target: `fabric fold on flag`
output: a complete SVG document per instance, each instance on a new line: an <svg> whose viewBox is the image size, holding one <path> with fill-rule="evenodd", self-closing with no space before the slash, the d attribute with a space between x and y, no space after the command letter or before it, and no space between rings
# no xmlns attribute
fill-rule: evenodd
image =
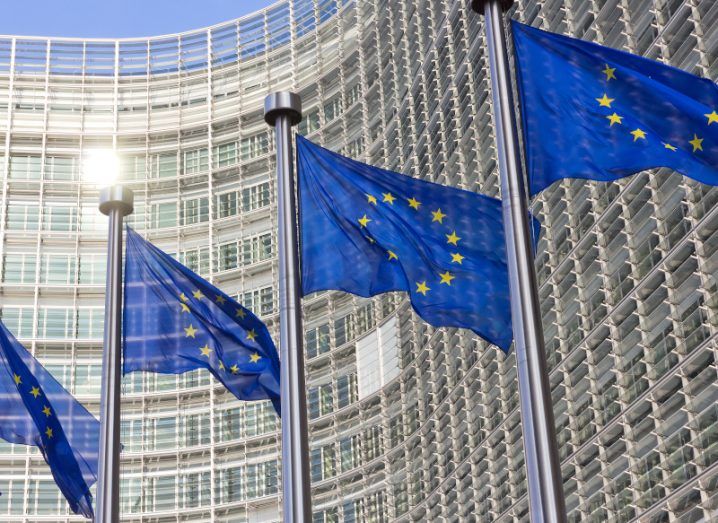
<svg viewBox="0 0 718 523"><path fill-rule="evenodd" d="M486 196L413 178L358 162L323 148L297 135L297 156L300 203L301 256L302 291L304 295L323 290L338 290L365 297L391 291L406 291L415 311L431 325L467 328L507 352L512 339L507 260L500 201ZM538 222L534 221L536 239L539 231Z"/></svg>
<svg viewBox="0 0 718 523"><path fill-rule="evenodd" d="M127 227L124 293L123 338L123 372L143 371L172 374L177 374L202 368L206 369L240 400L248 401L269 399L280 414L280 382L279 359L276 348L264 323L246 308Z"/></svg>
<svg viewBox="0 0 718 523"><path fill-rule="evenodd" d="M90 488L97 480L97 471L99 455L100 423L21 345L4 325L0 322L0 438L11 443L38 447L49 466L54 479L73 512L90 519L94 518Z"/></svg>
<svg viewBox="0 0 718 523"><path fill-rule="evenodd" d="M610 182L649 168L668 167L704 184L718 185L718 86L713 82L659 62L588 42L544 31L513 21L512 25L530 191L533 196L562 178L580 178Z"/></svg>

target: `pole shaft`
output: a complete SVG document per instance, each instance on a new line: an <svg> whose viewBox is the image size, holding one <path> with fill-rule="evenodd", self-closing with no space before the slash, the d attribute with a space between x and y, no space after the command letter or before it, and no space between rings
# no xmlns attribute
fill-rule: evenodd
<svg viewBox="0 0 718 523"><path fill-rule="evenodd" d="M117 523L119 519L120 424L121 336L122 278L122 235L123 209L117 207L110 210L109 215L108 249L106 287L101 402L101 426L100 455L98 476L96 523Z"/></svg>
<svg viewBox="0 0 718 523"><path fill-rule="evenodd" d="M532 247L532 233L528 217L528 206L524 187L518 135L510 79L510 71L501 0L487 0L484 5L484 11L489 54L503 214L508 256L512 317L519 382L519 389L530 503L531 520L535 522L566 522L566 513L555 433L555 426L545 352Z"/></svg>
<svg viewBox="0 0 718 523"><path fill-rule="evenodd" d="M291 119L289 115L279 113L274 122L275 127L278 186L279 242L279 272L281 379L283 491L283 521L287 523L308 523L312 520L308 444L307 404L306 399L299 271L298 237L296 220L297 212L292 157Z"/></svg>

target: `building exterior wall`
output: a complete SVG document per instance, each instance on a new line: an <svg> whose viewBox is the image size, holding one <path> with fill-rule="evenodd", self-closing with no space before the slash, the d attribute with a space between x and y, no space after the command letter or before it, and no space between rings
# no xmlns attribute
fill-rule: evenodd
<svg viewBox="0 0 718 523"><path fill-rule="evenodd" d="M122 159L122 179L135 191L136 207L129 224L259 314L277 338L276 208L272 134L261 118L264 95L286 88L302 94L305 118L298 131L326 146L366 162L429 180L499 196L483 23L463 1L290 0L237 20L180 35L133 40L88 40L0 37L0 306L3 321L92 412L98 413L104 283L105 220L96 210L96 188L81 181L81 158L94 148L114 148ZM718 191L660 168L612 184L562 181L536 198L532 207L545 226L536 263L569 521L698 522L718 519L718 386L716 361L718 322ZM321 293L304 300L315 522L529 521L514 359L465 330L431 328L416 317L400 293L367 300L338 293ZM264 522L281 520L279 425L268 403L239 403L202 372L176 376L131 374L124 379L123 414L122 512L124 522ZM518 0L513 16L526 23L649 56L714 79L718 78L718 4L711 0ZM0 521L73 521L37 450L0 443Z"/></svg>

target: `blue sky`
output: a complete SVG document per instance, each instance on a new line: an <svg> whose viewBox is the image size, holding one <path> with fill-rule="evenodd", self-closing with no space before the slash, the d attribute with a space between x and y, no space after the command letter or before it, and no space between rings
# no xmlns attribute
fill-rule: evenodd
<svg viewBox="0 0 718 523"><path fill-rule="evenodd" d="M0 34L44 36L91 37L111 38L148 36L179 32L214 24L234 18L272 4L276 0L3 0L12 5L4 7L0 22Z"/></svg>

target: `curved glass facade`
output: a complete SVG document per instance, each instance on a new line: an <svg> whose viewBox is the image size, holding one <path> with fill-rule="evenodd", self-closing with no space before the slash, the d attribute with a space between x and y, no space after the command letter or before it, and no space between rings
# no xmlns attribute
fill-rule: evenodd
<svg viewBox="0 0 718 523"><path fill-rule="evenodd" d="M498 186L482 20L464 2L375 0L291 0L218 26L172 36L122 41L0 37L0 239L2 320L79 400L98 413L105 261L105 219L97 210L97 190L80 179L81 158L96 148L112 148L121 156L121 177L135 192L136 208L129 221L139 232L260 314L277 336L276 209L272 133L263 121L263 98L281 88L301 93L305 117L298 131L326 146L363 161L430 180L497 196ZM540 195L532 205L545 226L537 266L560 449L570 521L704 522L718 517L718 364L718 191L661 169L609 184L564 181ZM366 300L338 293L320 293L304 301L315 522L462 521L528 521L527 500L514 360L464 330L431 328L416 318L401 294ZM124 380L122 510L125 522L266 522L281 521L279 426L269 403L238 403L205 373L176 376L131 374ZM718 5L712 0L520 0L513 16L535 25L656 58L715 79L718 74ZM0 443L0 521L74 521L36 450Z"/></svg>

